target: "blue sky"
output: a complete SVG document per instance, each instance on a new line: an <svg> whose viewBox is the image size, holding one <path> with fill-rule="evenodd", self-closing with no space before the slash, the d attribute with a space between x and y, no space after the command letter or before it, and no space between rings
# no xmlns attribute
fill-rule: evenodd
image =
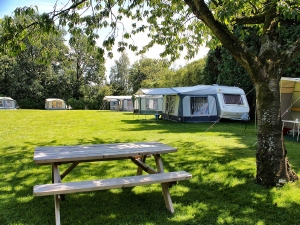
<svg viewBox="0 0 300 225"><path fill-rule="evenodd" d="M3 18L5 14L10 16L17 7L32 6L37 5L40 13L52 11L55 4L56 0L0 0L0 18ZM146 57L153 58L159 58L159 53L161 53L163 48L162 46L155 46L145 54ZM115 48L114 53L114 59L106 59L107 76L111 66L115 65L114 61L119 59L120 55ZM146 34L140 34L134 38L135 40L135 44L140 44L139 48L148 43ZM127 53L129 57L131 65L140 58L140 56L135 56L135 54L128 49ZM182 55L182 58L178 60L173 63L173 67L184 66L187 62L183 58L184 55ZM190 61L196 60L205 56L208 50L205 48L201 48L200 53L195 58ZM63 3L66 3L70 0L57 0L58 4L58 8L61 8L59 6L63 6ZM97 43L101 44L103 40L101 40ZM102 35L104 38L107 35Z"/></svg>
<svg viewBox="0 0 300 225"><path fill-rule="evenodd" d="M39 11L42 12L47 12L52 10L55 3L55 0L0 0L0 18L3 18L5 14L10 16L14 10L18 7L31 6L38 6Z"/></svg>

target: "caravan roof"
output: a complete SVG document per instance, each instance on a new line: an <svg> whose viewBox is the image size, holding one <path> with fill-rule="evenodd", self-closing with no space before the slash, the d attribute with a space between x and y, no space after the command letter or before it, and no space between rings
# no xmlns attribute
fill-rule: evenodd
<svg viewBox="0 0 300 225"><path fill-rule="evenodd" d="M14 101L11 97L0 97L0 100L9 100Z"/></svg>
<svg viewBox="0 0 300 225"><path fill-rule="evenodd" d="M16 101L10 97L0 97L0 109L14 109L18 108Z"/></svg>

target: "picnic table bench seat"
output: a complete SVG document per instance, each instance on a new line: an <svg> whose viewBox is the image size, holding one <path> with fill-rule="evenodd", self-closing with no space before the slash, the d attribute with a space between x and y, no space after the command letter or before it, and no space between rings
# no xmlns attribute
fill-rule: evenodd
<svg viewBox="0 0 300 225"><path fill-rule="evenodd" d="M158 183L165 183L182 180L191 179L192 175L184 171L179 171L175 172L171 172L151 174L137 176L133 176L117 178L113 178L98 180L85 181L75 182L53 183L49 184L35 185L33 192L34 196L44 196L51 195L66 194L80 192L85 192L103 190L116 188L120 188L151 184Z"/></svg>

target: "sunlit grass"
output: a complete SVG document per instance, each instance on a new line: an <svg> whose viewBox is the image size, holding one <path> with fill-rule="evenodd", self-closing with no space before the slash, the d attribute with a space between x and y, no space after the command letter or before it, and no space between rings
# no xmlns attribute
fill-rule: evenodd
<svg viewBox="0 0 300 225"><path fill-rule="evenodd" d="M279 188L267 189L255 184L255 173L256 133L254 124L249 123L245 130L245 125L235 121L225 121L218 123L178 123L154 119L154 116L139 116L128 113L104 111L57 111L35 110L16 110L14 111L0 111L0 115L3 121L0 125L0 169L1 173L0 184L0 224L26 225L54 224L54 205L53 196L41 197L33 197L32 191L35 184L51 183L51 166L38 166L33 163L34 148L38 146L73 145L83 145L107 143L153 141L159 141L177 148L178 152L162 155L165 171L185 170L193 175L192 180L180 181L170 189L175 211L173 215L166 210L159 184L95 192L69 194L61 205L61 224L185 224L259 224L263 225L276 224L298 224L300 209L300 182L291 183ZM136 167L130 160L81 163L63 181L87 180L135 175ZM286 144L289 160L295 172L300 174L300 143L287 141ZM152 156L146 160L151 166L156 167ZM61 171L69 165L61 165Z"/></svg>

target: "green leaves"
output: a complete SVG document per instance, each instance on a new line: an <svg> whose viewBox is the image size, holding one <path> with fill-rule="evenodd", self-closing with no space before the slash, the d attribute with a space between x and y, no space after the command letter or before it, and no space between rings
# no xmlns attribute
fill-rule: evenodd
<svg viewBox="0 0 300 225"><path fill-rule="evenodd" d="M114 36L110 36L108 39L103 41L103 45L106 49L107 50L109 51L113 49L112 48L114 45L115 41L115 37Z"/></svg>
<svg viewBox="0 0 300 225"><path fill-rule="evenodd" d="M279 0L281 1L278 1L277 8L278 12L284 17L282 18L289 19L295 19L299 20L300 19L299 4L299 0L291 0L287 1L283 0Z"/></svg>

